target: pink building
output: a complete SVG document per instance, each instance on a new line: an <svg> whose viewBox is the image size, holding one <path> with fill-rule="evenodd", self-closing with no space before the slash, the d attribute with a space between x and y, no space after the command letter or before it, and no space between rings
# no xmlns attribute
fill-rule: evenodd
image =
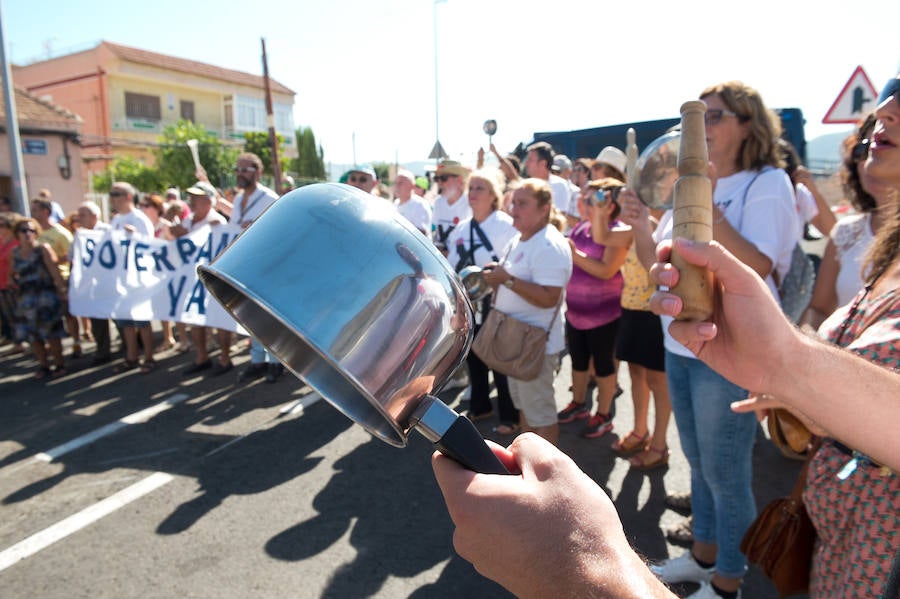
<svg viewBox="0 0 900 599"><path fill-rule="evenodd" d="M79 114L83 120L82 133L83 160L86 164L86 176L104 169L109 161L116 157L130 155L149 165L155 161L152 152L164 127L185 118L201 125L225 142L241 144L245 132L267 131L263 77L208 64L102 41L96 46L87 50L13 68L13 78L17 84L36 96L49 99ZM285 137L285 156L297 157L292 114L295 92L274 80L270 80L276 131Z"/></svg>
<svg viewBox="0 0 900 599"><path fill-rule="evenodd" d="M15 88L16 105L22 148L23 165L28 196L26 201L37 196L40 189L45 188L51 191L53 200L58 201L68 214L83 201L81 148L77 144L82 122L79 116L48 101L36 97L20 88ZM0 135L0 195L13 198L12 172L8 138L5 126L6 110L4 99L0 95L0 121L3 125Z"/></svg>

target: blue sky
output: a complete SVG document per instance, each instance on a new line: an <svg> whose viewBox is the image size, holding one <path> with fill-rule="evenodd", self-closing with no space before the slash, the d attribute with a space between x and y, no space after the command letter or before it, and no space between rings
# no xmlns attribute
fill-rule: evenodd
<svg viewBox="0 0 900 599"><path fill-rule="evenodd" d="M900 49L894 36L900 19L900 1L876 0L859 2L758 0L751 4L702 1L595 2L516 0L334 0L324 2L219 0L214 3L156 0L143 6L93 0L59 1L2 0L2 16L8 51L14 63L22 63L90 47L101 39L260 74L260 37L266 37L270 74L297 92L294 124L312 126L330 162L414 161L425 159L435 139L434 16L437 12L440 139L451 156L470 163L486 138L480 128L488 117L499 121L494 143L504 152L538 131L578 129L630 121L677 116L679 106L712 83L737 78L757 88L771 107L801 107L807 120L807 138L845 130L847 126L821 125L822 118L857 65L863 66L877 89L899 70Z"/></svg>

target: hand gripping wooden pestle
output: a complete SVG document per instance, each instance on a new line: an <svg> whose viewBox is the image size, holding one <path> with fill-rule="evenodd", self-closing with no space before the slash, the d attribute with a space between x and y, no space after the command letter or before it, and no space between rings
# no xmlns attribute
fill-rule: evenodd
<svg viewBox="0 0 900 599"><path fill-rule="evenodd" d="M674 186L673 211L673 240L680 237L694 241L707 243L713 239L712 185L708 176L708 153L705 129L705 118L706 106L704 102L696 100L684 103L681 107L682 122L678 164L679 176ZM683 308L677 319L697 321L707 320L713 312L713 276L707 269L686 263L673 247L671 263L679 269L679 282L669 291L682 299Z"/></svg>

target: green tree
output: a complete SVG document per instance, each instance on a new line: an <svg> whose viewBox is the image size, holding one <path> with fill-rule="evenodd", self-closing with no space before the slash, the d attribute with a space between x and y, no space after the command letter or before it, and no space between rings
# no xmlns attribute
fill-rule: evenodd
<svg viewBox="0 0 900 599"><path fill-rule="evenodd" d="M373 163L372 167L376 173L380 182L387 184L389 183L390 163Z"/></svg>
<svg viewBox="0 0 900 599"><path fill-rule="evenodd" d="M310 127L302 127L295 130L295 135L298 152L298 157L292 163L292 169L300 178L310 180L323 180L327 178L324 163L324 154L321 145L317 147L314 133Z"/></svg>
<svg viewBox="0 0 900 599"><path fill-rule="evenodd" d="M239 148L227 147L212 133L208 132L205 127L186 120L180 120L175 124L166 127L159 139L159 146L155 151L157 164L163 184L161 188L172 186L187 188L196 181L195 168L189 147L186 142L190 139L198 139L198 153L201 165L204 169L210 182L215 186L224 187L232 180L232 170Z"/></svg>
<svg viewBox="0 0 900 599"><path fill-rule="evenodd" d="M265 173L274 174L272 170L272 154L269 142L269 136L268 132L248 132L243 134L245 139L244 147L244 151L256 154L262 161ZM277 133L278 149L279 161L282 173L287 173L289 166L289 161L284 154L284 137Z"/></svg>
<svg viewBox="0 0 900 599"><path fill-rule="evenodd" d="M114 181L122 181L130 183L140 191L145 192L155 192L165 189L166 185L161 177L158 169L149 167L131 156L125 156L114 160L108 169L93 176L93 186L96 192L107 193Z"/></svg>

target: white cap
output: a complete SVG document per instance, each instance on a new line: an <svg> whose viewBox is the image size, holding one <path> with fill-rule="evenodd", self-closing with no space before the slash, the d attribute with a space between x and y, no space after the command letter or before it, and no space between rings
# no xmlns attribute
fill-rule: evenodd
<svg viewBox="0 0 900 599"><path fill-rule="evenodd" d="M606 163L615 168L621 173L624 174L627 160L625 153L618 149L612 146L605 146L596 157L596 162Z"/></svg>

